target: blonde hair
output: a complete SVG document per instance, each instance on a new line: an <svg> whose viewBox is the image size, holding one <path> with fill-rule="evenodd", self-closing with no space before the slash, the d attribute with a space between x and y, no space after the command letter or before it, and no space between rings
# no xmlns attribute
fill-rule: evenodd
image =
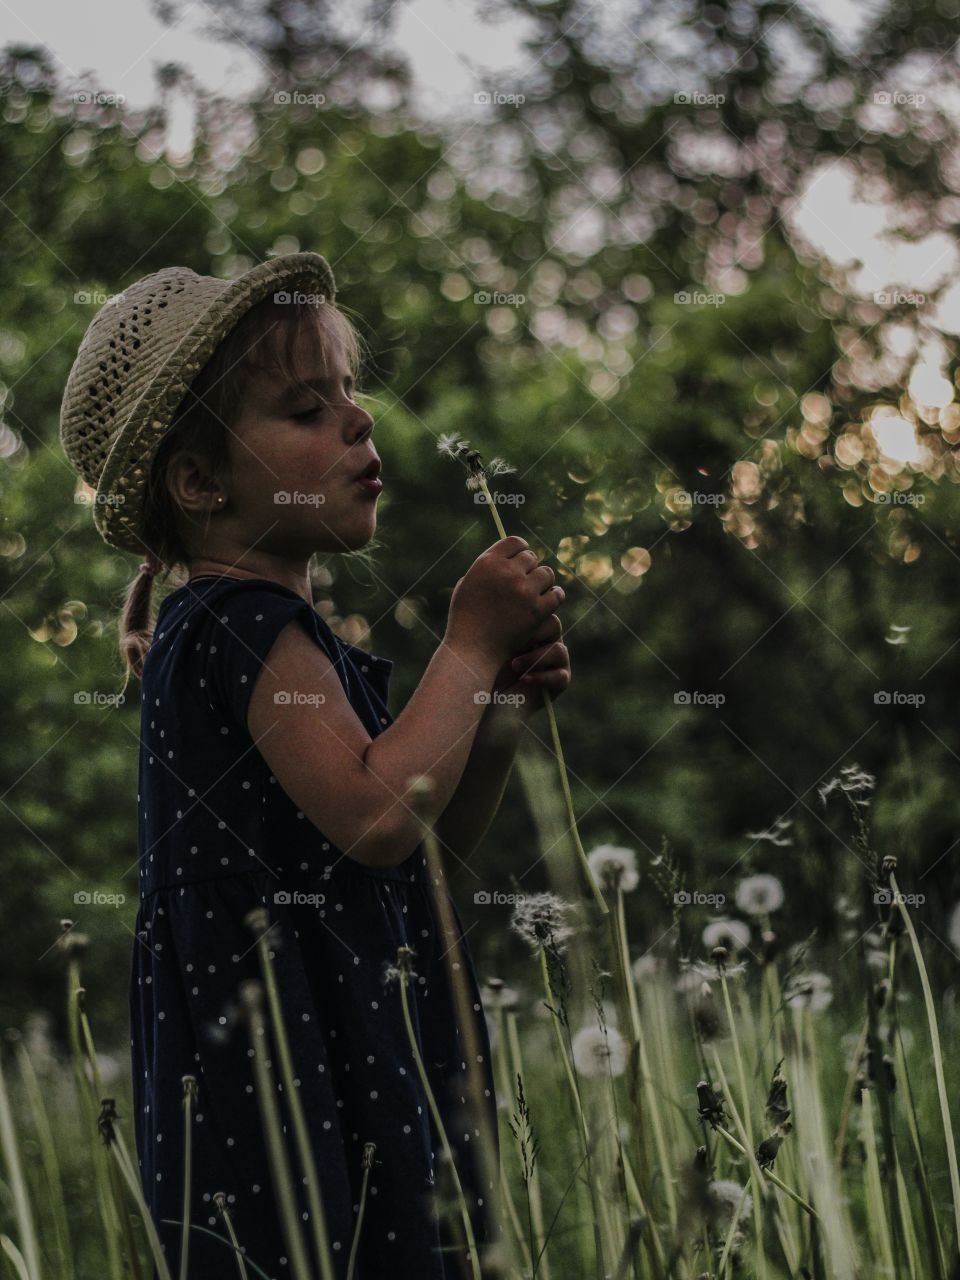
<svg viewBox="0 0 960 1280"><path fill-rule="evenodd" d="M293 355L303 335L315 336L322 344L332 338L341 344L356 383L363 355L362 337L344 311L332 303L278 303L271 295L245 312L194 379L152 461L145 488L142 536L151 557L161 565L156 575L141 569L127 589L119 620L119 649L125 672L124 691L131 674L141 679L146 656L153 638L152 589L155 575L166 580L176 568L189 572L191 554L185 545L176 516L177 505L166 484L167 463L178 449L186 447L200 455L215 478L229 476L229 435L236 421L250 377L259 372L275 373L293 382L300 378Z"/></svg>

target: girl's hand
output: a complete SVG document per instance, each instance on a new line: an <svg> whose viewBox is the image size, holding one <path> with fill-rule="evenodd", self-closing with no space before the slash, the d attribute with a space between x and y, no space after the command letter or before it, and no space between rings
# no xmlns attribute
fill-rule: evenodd
<svg viewBox="0 0 960 1280"><path fill-rule="evenodd" d="M564 692L571 680L570 656L566 645L561 641L562 625L558 616L554 613L544 623L534 638L535 643L528 649L516 655L501 668L494 685L494 693L524 696L521 710L528 713L544 708L543 691L548 690L553 699Z"/></svg>

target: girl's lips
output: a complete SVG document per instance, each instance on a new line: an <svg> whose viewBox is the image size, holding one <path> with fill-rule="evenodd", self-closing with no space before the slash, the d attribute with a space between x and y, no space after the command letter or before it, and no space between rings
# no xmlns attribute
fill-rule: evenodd
<svg viewBox="0 0 960 1280"><path fill-rule="evenodd" d="M384 487L383 481L376 477L361 477L353 482L370 493L375 495L380 493Z"/></svg>

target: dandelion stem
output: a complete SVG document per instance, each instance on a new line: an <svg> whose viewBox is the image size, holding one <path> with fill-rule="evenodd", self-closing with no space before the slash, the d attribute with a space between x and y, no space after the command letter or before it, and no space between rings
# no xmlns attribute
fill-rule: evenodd
<svg viewBox="0 0 960 1280"><path fill-rule="evenodd" d="M920 978L931 1039L936 1082L946 1143L955 1225L955 1242L960 1243L960 1174L944 1075L942 1052L934 1000L920 946L911 918L897 884L895 873L891 870L889 878L890 886L909 935Z"/></svg>
<svg viewBox="0 0 960 1280"><path fill-rule="evenodd" d="M347 1276L346 1280L353 1280L366 1201L370 1171L372 1167L375 1150L375 1143L369 1142L364 1144L362 1164L363 1174L358 1215L349 1257Z"/></svg>
<svg viewBox="0 0 960 1280"><path fill-rule="evenodd" d="M567 813L568 826L582 870L601 916L607 915L609 910L591 869L579 835L570 787L552 700L549 690L543 689L543 699L548 718L554 750L556 756ZM476 478L501 538L508 536L489 490L483 471L477 473Z"/></svg>
<svg viewBox="0 0 960 1280"><path fill-rule="evenodd" d="M424 1066L412 1023L408 1002L407 982L409 976L405 966L400 966L400 991L403 1015L411 1050L422 1086L424 1090L433 1119L447 1158L460 1203L461 1213L474 1280L480 1280L481 1276L478 1253L469 1212L459 1175L444 1125Z"/></svg>
<svg viewBox="0 0 960 1280"><path fill-rule="evenodd" d="M298 1083L295 1079L291 1055L267 939L269 931L266 911L263 907L254 909L247 915L247 924L256 931L258 952L273 1032L277 1047L282 1081L289 1105L297 1150L305 1180L316 1260L322 1280L333 1280L334 1274L323 1206L319 1188L319 1180L302 1106Z"/></svg>
<svg viewBox="0 0 960 1280"><path fill-rule="evenodd" d="M183 1077L184 1095L183 1099L184 1115L184 1169L183 1192L183 1222L181 1238L180 1280L188 1280L189 1227L190 1223L190 1200L192 1177L192 1126L191 1105L196 1095L197 1082L195 1077L189 1075Z"/></svg>
<svg viewBox="0 0 960 1280"><path fill-rule="evenodd" d="M813 1218L819 1220L819 1216L816 1210L794 1190L785 1183L769 1167L758 1171L770 1182L781 1190L802 1209ZM730 1133L722 1125L717 1125L717 1130L728 1144L742 1155L748 1155L746 1148Z"/></svg>
<svg viewBox="0 0 960 1280"><path fill-rule="evenodd" d="M763 1230L762 1200L764 1193L764 1184L754 1150L752 1141L730 1093L720 1058L715 1046L711 1046L715 1068L725 1097L744 1144L743 1151L748 1157L751 1177L754 1184L753 1209L755 1226L756 1268L759 1280L764 1280L766 1273L766 1258L764 1249ZM721 1127L717 1126L721 1133L726 1133Z"/></svg>
<svg viewBox="0 0 960 1280"><path fill-rule="evenodd" d="M2 1067L0 1067L0 1146L4 1150L9 1188L11 1193L29 1280L41 1280L40 1255L26 1182L19 1157L19 1148L9 1098L3 1076Z"/></svg>
<svg viewBox="0 0 960 1280"><path fill-rule="evenodd" d="M598 1280L603 1280L605 1269L602 1246L600 1209L591 1169L591 1148L578 1085L571 1061L560 1027L558 1015L554 1012L551 1017L554 1027L561 1056L574 1101L575 1109L585 1153L588 1173L587 1180L592 1209L596 1264L598 1271ZM539 951L542 978L549 1003L555 998L550 981L545 948L541 944Z"/></svg>
<svg viewBox="0 0 960 1280"><path fill-rule="evenodd" d="M280 1117L271 1070L268 1063L267 1028L262 1009L264 990L262 982L249 978L240 984L240 989L253 1051L252 1066L272 1177L292 1274L295 1280L311 1280L307 1251L301 1233L296 1209L297 1199L282 1135Z"/></svg>
<svg viewBox="0 0 960 1280"><path fill-rule="evenodd" d="M248 1280L248 1275L243 1255L240 1250L238 1239L226 1203L226 1198L223 1192L216 1192L213 1197L214 1202L224 1222L236 1261L240 1280Z"/></svg>

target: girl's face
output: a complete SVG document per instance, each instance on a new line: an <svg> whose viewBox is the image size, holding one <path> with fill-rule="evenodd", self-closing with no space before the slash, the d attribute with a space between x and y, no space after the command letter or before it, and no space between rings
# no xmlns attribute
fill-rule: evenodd
<svg viewBox="0 0 960 1280"><path fill-rule="evenodd" d="M288 386L276 376L263 373L252 376L230 439L230 477L221 521L221 531L258 550L300 560L320 551L354 550L367 544L376 530L378 485L358 482L358 477L379 470L379 459L372 441L373 417L353 401L353 381L342 345L329 334L320 351L316 340L305 334L296 353L296 366L307 385Z"/></svg>

